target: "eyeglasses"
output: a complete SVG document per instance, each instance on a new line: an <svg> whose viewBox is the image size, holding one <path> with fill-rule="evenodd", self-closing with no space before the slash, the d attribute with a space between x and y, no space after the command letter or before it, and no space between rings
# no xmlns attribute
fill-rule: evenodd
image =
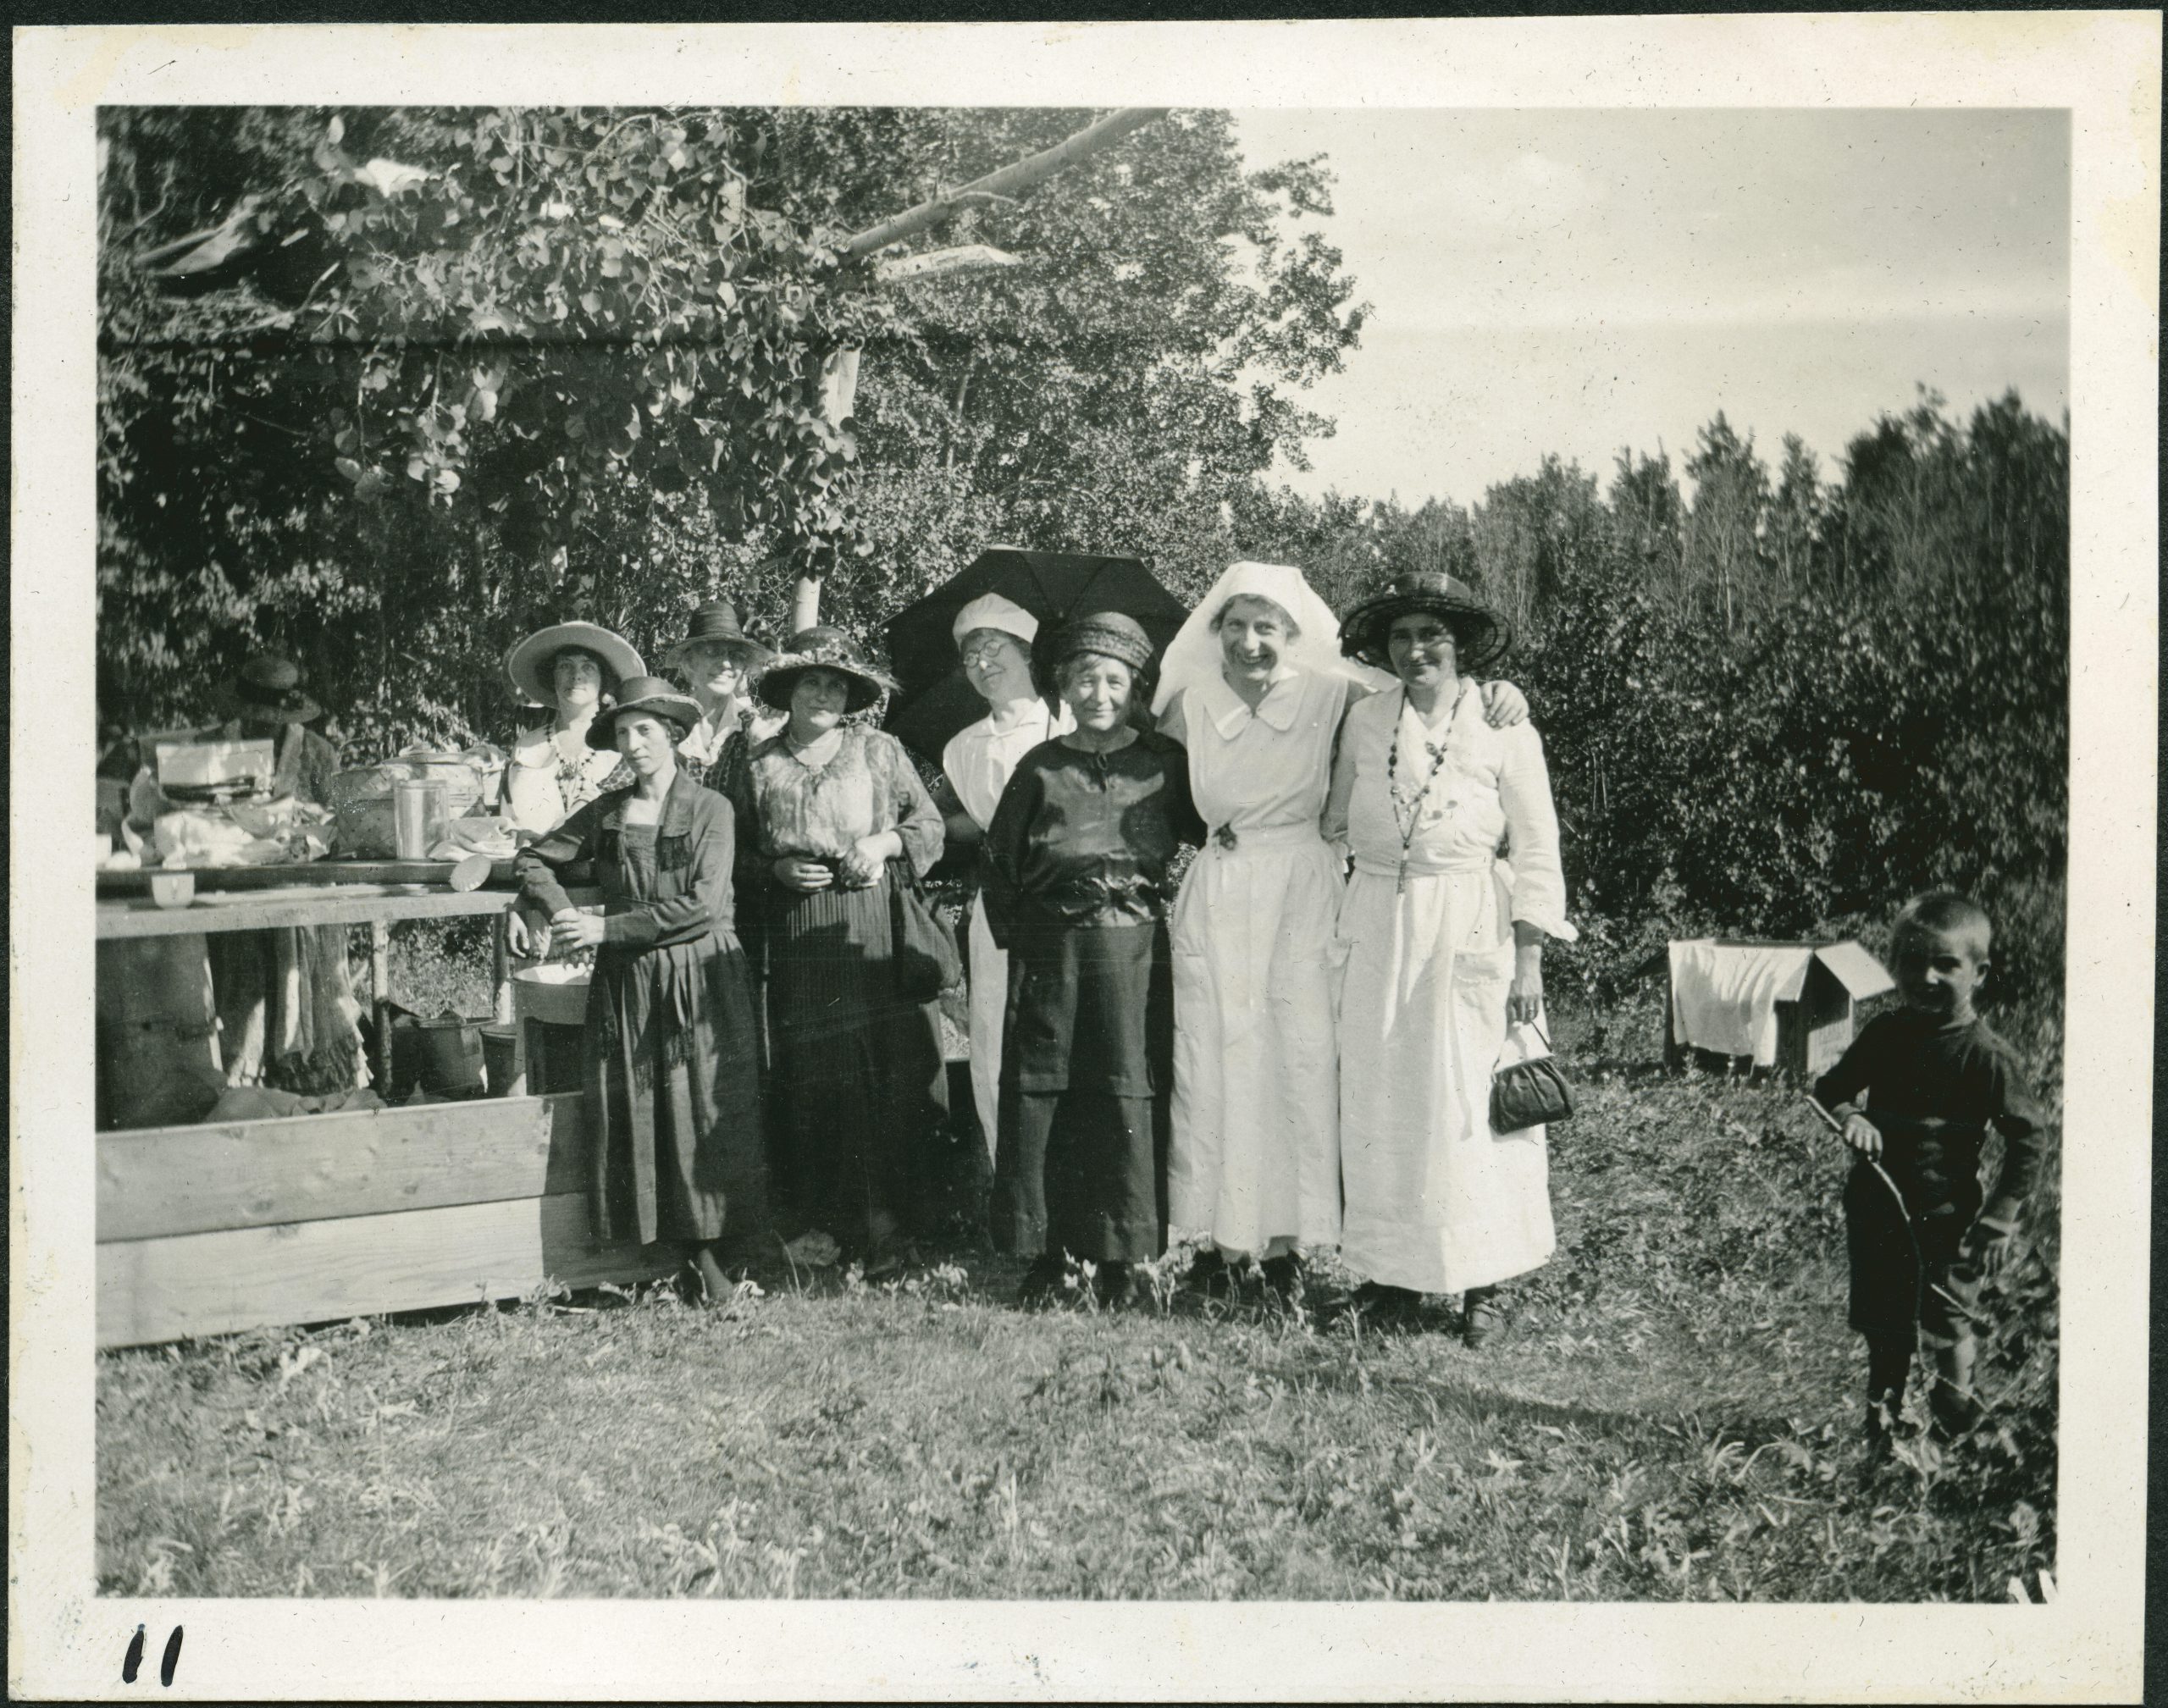
<svg viewBox="0 0 2168 1708"><path fill-rule="evenodd" d="M963 648L961 655L964 662L984 664L996 661L1015 644L1001 640L989 640L977 643Z"/></svg>

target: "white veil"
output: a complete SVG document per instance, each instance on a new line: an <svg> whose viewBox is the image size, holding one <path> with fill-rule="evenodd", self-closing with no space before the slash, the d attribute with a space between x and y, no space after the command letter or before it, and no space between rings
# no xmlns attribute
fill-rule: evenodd
<svg viewBox="0 0 2168 1708"><path fill-rule="evenodd" d="M1177 693L1220 676L1223 649L1212 625L1230 600L1245 594L1270 600L1290 616L1300 633L1283 652L1283 662L1298 671L1340 675L1373 688L1390 685L1391 679L1340 652L1338 620L1295 567L1241 561L1225 571L1192 611L1164 655L1152 712L1159 716Z"/></svg>

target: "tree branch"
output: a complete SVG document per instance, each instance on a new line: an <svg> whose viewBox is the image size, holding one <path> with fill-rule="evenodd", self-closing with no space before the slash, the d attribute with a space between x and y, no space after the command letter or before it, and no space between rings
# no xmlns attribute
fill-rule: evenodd
<svg viewBox="0 0 2168 1708"><path fill-rule="evenodd" d="M920 204L849 239L840 252L845 266L948 219L976 197L1015 196L1111 145L1164 114L1165 108L1129 108L1119 110L1054 146L932 200Z"/></svg>

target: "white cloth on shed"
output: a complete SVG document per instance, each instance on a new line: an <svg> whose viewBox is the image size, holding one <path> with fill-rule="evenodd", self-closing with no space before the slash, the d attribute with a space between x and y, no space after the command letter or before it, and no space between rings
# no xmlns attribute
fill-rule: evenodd
<svg viewBox="0 0 2168 1708"><path fill-rule="evenodd" d="M1727 1055L1750 1057L1756 1066L1767 1067L1775 1062L1778 1040L1777 1001L1790 996L1816 951L1812 945L1720 944L1710 939L1673 942L1669 947L1673 1037L1679 1043Z"/></svg>

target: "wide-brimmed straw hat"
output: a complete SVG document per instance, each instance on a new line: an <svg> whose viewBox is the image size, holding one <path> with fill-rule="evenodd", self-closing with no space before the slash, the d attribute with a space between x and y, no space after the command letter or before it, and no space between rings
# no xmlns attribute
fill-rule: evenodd
<svg viewBox="0 0 2168 1708"><path fill-rule="evenodd" d="M227 687L227 697L233 713L241 719L268 723L308 722L322 716L322 709L302 688L303 674L298 664L278 653L263 653L249 658Z"/></svg>
<svg viewBox="0 0 2168 1708"><path fill-rule="evenodd" d="M773 710L788 711L794 687L805 671L816 668L832 671L845 677L849 684L846 713L862 711L876 704L883 694L896 691L898 683L867 662L856 643L843 629L823 624L793 635L758 678L755 692L760 700Z"/></svg>
<svg viewBox="0 0 2168 1708"><path fill-rule="evenodd" d="M1341 622L1340 639L1342 652L1382 669L1391 670L1386 643L1391 624L1397 617L1419 613L1434 615L1448 623L1456 638L1456 667L1463 673L1479 671L1501 657L1510 644L1510 630L1504 619L1461 580L1441 571L1409 571L1396 575L1383 590L1357 605Z"/></svg>
<svg viewBox="0 0 2168 1708"><path fill-rule="evenodd" d="M622 681L617 688L620 697L615 705L598 713L588 727L585 738L589 748L608 751L615 747L615 729L618 721L629 713L644 712L668 719L680 727L681 735L700 722L702 710L695 699L663 678L639 673Z"/></svg>
<svg viewBox="0 0 2168 1708"><path fill-rule="evenodd" d="M606 673L605 689L614 695L625 680L645 675L646 666L639 654L620 636L594 623L576 621L555 624L539 630L516 643L506 654L505 671L512 685L533 704L553 706L556 697L550 677L557 654L574 648L596 656Z"/></svg>
<svg viewBox="0 0 2168 1708"><path fill-rule="evenodd" d="M699 644L724 644L739 655L746 669L755 669L774 655L772 649L744 633L738 608L732 600L718 599L702 604L691 613L686 633L670 645L661 661L665 668L680 667L687 652Z"/></svg>

